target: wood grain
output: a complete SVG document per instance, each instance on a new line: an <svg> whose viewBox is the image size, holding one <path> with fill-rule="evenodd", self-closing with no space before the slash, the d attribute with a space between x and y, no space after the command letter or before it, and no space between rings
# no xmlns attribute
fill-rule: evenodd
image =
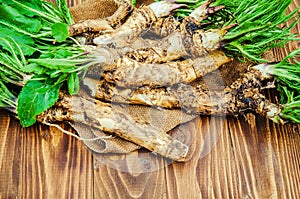
<svg viewBox="0 0 300 199"><path fill-rule="evenodd" d="M22 131L19 124L10 118L8 114L2 110L0 110L0 198L16 198L18 195L19 173L20 171L20 153L21 155L20 147L21 137Z"/></svg>
<svg viewBox="0 0 300 199"><path fill-rule="evenodd" d="M190 144L189 161L184 163L173 163L143 150L128 155L118 156L93 156L80 141L63 134L57 130L40 125L36 125L26 129L21 128L17 120L10 117L7 112L0 110L0 198L124 198L250 198L300 198L300 126L292 124L278 125L250 113L243 118L219 117L200 117L191 122L181 125L172 132L179 140ZM278 61L293 50L300 47L300 42L293 42L284 48L274 50L274 56ZM277 101L273 91L264 93L273 101ZM299 1L294 0L290 7L292 9L299 5ZM299 24L292 30L296 33L300 34L300 26ZM80 1L69 0L70 5L76 4Z"/></svg>
<svg viewBox="0 0 300 199"><path fill-rule="evenodd" d="M18 121L10 118L3 110L0 114L0 128L1 132L0 141L0 166L0 198L92 198L93 194L93 175L92 168L93 162L91 154L87 151L85 146L80 142L63 134L57 130L38 125L25 129L21 128Z"/></svg>
<svg viewBox="0 0 300 199"><path fill-rule="evenodd" d="M92 161L91 156L81 142L64 135L59 131L55 129L46 127L39 125L35 126L24 130L21 146L22 154L20 160L22 174L19 178L20 183L18 188L19 190L19 196L22 198L55 198L58 196L62 198L91 198L93 190Z"/></svg>

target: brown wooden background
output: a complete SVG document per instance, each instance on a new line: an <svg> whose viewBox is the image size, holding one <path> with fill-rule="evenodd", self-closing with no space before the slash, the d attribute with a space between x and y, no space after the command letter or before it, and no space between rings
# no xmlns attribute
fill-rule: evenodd
<svg viewBox="0 0 300 199"><path fill-rule="evenodd" d="M140 154L134 153L123 158L127 172L123 170L112 168L116 160L111 159L112 164L97 161L82 142L61 133L57 130L40 125L36 125L27 129L21 128L18 121L11 118L6 111L1 111L0 116L0 198L130 198L183 198L187 199L200 198L300 198L300 136L299 125L278 125L252 114L247 114L247 120L242 119L207 117L201 117L183 126L179 131L182 139L194 139L190 153L191 159L185 163L175 163L169 164L161 158L157 157L146 163L137 158ZM281 50L274 50L274 56L279 60L293 49L299 48L300 44L296 42ZM202 145L214 137L218 136L217 143L205 157L207 147ZM185 137L187 131L193 131L196 137ZM291 9L299 5L299 0L294 0ZM294 32L300 33L299 23Z"/></svg>

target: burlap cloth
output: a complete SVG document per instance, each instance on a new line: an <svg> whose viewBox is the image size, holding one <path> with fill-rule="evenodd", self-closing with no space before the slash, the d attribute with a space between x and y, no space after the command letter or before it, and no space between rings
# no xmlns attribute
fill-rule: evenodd
<svg viewBox="0 0 300 199"><path fill-rule="evenodd" d="M179 110L167 110L150 107L140 106L133 106L131 105L126 107L123 111L129 113L135 121L145 121L154 126L166 132L166 133L183 123L190 121L197 117L197 115L189 115ZM90 19L103 18L113 14L117 7L113 0L85 0L79 4L71 7L70 9L74 17L74 21L80 21L86 19ZM223 67L219 70L204 77L202 81L196 83L205 83L208 87L208 89L223 89L225 85L229 84L247 69L247 64L235 64L238 62L233 62ZM117 137L113 137L108 139L101 139L94 141L83 141L94 153L129 153L140 148L140 146ZM74 124L72 125L82 138L93 138L101 136L107 136L104 133L81 124ZM144 4L148 4L153 2L153 0L141 0L137 2L137 6ZM194 133L196 132L191 131L190 131L184 133ZM119 109L123 109L116 105L115 107ZM190 136L194 138L198 136Z"/></svg>
<svg viewBox="0 0 300 199"><path fill-rule="evenodd" d="M111 15L116 11L117 7L117 6L114 1L115 0L82 0L78 3L76 2L79 2L75 0L71 0L70 5L71 5L70 10L73 16L75 22L87 19L91 19L104 18ZM154 2L154 0L137 0L137 7L142 5L146 5L150 3Z"/></svg>

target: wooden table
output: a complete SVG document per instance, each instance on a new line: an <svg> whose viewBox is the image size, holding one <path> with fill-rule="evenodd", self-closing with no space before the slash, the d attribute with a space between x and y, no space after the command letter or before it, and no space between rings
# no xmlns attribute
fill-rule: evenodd
<svg viewBox="0 0 300 199"><path fill-rule="evenodd" d="M199 198L300 198L300 136L299 125L278 125L252 114L240 119L221 117L202 117L190 122L179 129L184 139L194 139L189 153L191 158L187 163L171 163L159 157L152 158L150 162L141 161L138 157L140 153L134 153L125 157L125 169L115 169L114 165L96 160L82 142L61 133L57 130L40 125L36 125L29 128L21 128L18 121L10 117L7 112L1 110L0 117L0 198L113 198L184 198L188 199ZM299 48L300 43L294 43L281 50L275 50L274 54L279 60L293 49ZM194 132L195 137L184 137L187 131ZM294 8L300 3L295 0L290 8ZM299 24L294 31L300 33ZM214 143L216 140L216 144L211 147L206 143Z"/></svg>

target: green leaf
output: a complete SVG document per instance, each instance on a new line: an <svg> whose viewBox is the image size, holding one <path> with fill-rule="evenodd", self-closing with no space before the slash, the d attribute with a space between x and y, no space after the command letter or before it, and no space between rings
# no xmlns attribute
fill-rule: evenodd
<svg viewBox="0 0 300 199"><path fill-rule="evenodd" d="M29 17L33 17L36 16L40 17L44 20L50 21L50 22L54 23L62 21L58 18L58 17L48 13L43 7L44 2L41 0L33 0L21 1L20 3L20 0L0 0L0 3L13 6L15 8L21 13ZM54 6L53 9L55 9Z"/></svg>
<svg viewBox="0 0 300 199"><path fill-rule="evenodd" d="M57 50L55 53L54 59L55 57L56 59L59 58L66 58L71 57L74 55L69 51L67 50L62 48L62 49Z"/></svg>
<svg viewBox="0 0 300 199"><path fill-rule="evenodd" d="M22 14L26 14L27 16L32 17L37 15L35 11L34 13L33 10L42 10L42 5L41 3L42 1L31 0L30 2L22 1L22 3L21 3L17 0L0 0L0 3L12 6L19 10ZM27 9L30 8L32 9Z"/></svg>
<svg viewBox="0 0 300 199"><path fill-rule="evenodd" d="M47 110L57 102L59 95L59 91L63 83L55 85L54 86L52 81L44 82L31 80L26 83L18 97L18 105L17 110L22 126L27 127L33 125L36 121L36 116Z"/></svg>
<svg viewBox="0 0 300 199"><path fill-rule="evenodd" d="M56 23L51 26L51 28L52 34L54 38L55 38L57 42L62 42L66 40L69 36L68 25L64 23Z"/></svg>
<svg viewBox="0 0 300 199"><path fill-rule="evenodd" d="M41 29L42 25L41 21L39 19L30 17L30 18L22 14L15 8L3 4L3 5L0 6L0 12L3 17L1 17L2 20L6 20L18 26L19 27L32 33L36 33Z"/></svg>
<svg viewBox="0 0 300 199"><path fill-rule="evenodd" d="M22 50L24 55L28 55L29 56L33 54L36 50L33 48L34 44L34 40L29 36L27 36L23 34L17 32L12 29L4 27L1 27L1 24L0 27L0 38L4 38L9 36L11 38L17 42ZM10 50L9 49L6 43L1 40L0 43L0 47L1 45L3 49L8 50Z"/></svg>
<svg viewBox="0 0 300 199"><path fill-rule="evenodd" d="M63 69L67 69L73 67L77 64L76 59L75 61L63 59L55 59L47 58L45 59L29 59L30 64L31 63L35 63L50 69L60 70Z"/></svg>
<svg viewBox="0 0 300 199"><path fill-rule="evenodd" d="M67 80L68 78L68 74L62 73L64 74L61 74L57 77L55 78L57 78L55 83L53 84L59 84Z"/></svg>
<svg viewBox="0 0 300 199"><path fill-rule="evenodd" d="M42 54L39 56L39 59L50 59L55 57L55 54L52 52L46 52Z"/></svg>
<svg viewBox="0 0 300 199"><path fill-rule="evenodd" d="M58 49L56 49L48 51L46 53L40 54L42 55L38 58L44 59L51 58L51 59L55 58L56 59L72 57L74 55L70 50L64 49L67 47L60 45L62 46L58 46L62 48ZM48 48L47 50L49 50Z"/></svg>
<svg viewBox="0 0 300 199"><path fill-rule="evenodd" d="M45 68L35 63L30 63L32 64L29 64L21 68L21 71L26 73L30 73L39 74L39 75L45 73Z"/></svg>
<svg viewBox="0 0 300 199"><path fill-rule="evenodd" d="M68 80L67 85L68 83L68 90L69 94L73 95L78 93L79 89L79 85L80 83L79 78L77 74L77 73L74 72L70 74Z"/></svg>

